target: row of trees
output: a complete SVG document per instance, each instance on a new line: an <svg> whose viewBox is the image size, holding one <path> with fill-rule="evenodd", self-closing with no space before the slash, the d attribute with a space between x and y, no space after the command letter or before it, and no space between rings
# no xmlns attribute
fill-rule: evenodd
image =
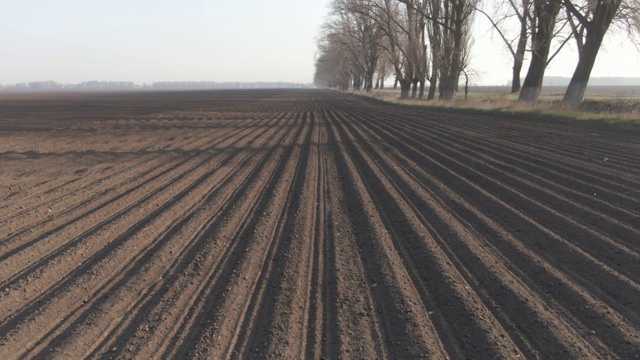
<svg viewBox="0 0 640 360"><path fill-rule="evenodd" d="M371 90L374 86L374 75L376 79L376 86L383 86L383 81L389 74L393 75L401 90L401 98L415 97L424 98L427 81L429 82L428 99L434 99L437 91L440 98L447 100L452 99L457 89L460 74L468 65L468 52L470 37L470 26L478 0L335 0L332 4L332 15L323 27L323 35L318 43L319 55L316 60L316 72L314 81L316 85Z"/></svg>
<svg viewBox="0 0 640 360"><path fill-rule="evenodd" d="M519 92L519 100L532 102L538 100L546 67L567 43L575 44L578 57L577 65L564 99L574 106L582 102L591 72L605 36L612 25L632 36L638 33L640 21L640 0L495 0L491 1L469 0L334 0L331 5L331 14L323 26L319 41L314 81L316 85L368 91L384 85L383 79L393 75L401 90L401 98L423 98L428 83L427 99L453 100L462 77L468 85L470 65L471 27L477 13L490 22L513 57L512 80L512 92ZM530 64L524 80L521 84L520 75L527 58Z"/></svg>

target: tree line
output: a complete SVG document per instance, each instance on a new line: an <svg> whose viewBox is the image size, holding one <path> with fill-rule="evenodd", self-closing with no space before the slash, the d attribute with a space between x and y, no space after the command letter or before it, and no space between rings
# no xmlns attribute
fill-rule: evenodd
<svg viewBox="0 0 640 360"><path fill-rule="evenodd" d="M53 81L38 81L36 82L20 83L4 85L0 84L0 91L13 92L35 92L58 91L86 91L113 90L199 90L222 89L247 89L298 88L312 88L311 84L305 83L283 82L226 82L204 81L170 81L154 82L150 84L138 84L128 81L89 81L77 83L60 83Z"/></svg>
<svg viewBox="0 0 640 360"><path fill-rule="evenodd" d="M473 73L470 54L472 25L476 16L480 16L490 23L512 57L513 65L510 71L512 80L511 92L519 94L519 101L537 102L541 89L545 71L549 64L567 44L576 48L577 64L563 100L574 106L581 105L592 69L606 35L613 29L624 32L637 45L636 37L640 29L640 0L364 0L333 0L329 17L322 26L315 66L314 85L367 91L384 87L384 78L394 77L394 87L400 86L400 99L412 98L451 101L459 91L460 82L465 83L465 95L468 88L469 78ZM523 82L520 75L527 59L528 67Z"/></svg>

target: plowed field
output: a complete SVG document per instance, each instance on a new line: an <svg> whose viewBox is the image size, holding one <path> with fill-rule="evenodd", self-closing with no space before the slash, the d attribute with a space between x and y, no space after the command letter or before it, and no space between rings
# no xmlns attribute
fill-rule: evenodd
<svg viewBox="0 0 640 360"><path fill-rule="evenodd" d="M208 92L15 95L0 95L0 358L236 358L431 358L435 359L554 358L638 358L640 353L640 129L452 113L389 105L328 91L218 91Z"/></svg>

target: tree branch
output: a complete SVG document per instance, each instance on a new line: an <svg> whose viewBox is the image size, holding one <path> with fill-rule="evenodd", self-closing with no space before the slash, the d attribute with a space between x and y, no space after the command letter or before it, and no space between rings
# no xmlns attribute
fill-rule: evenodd
<svg viewBox="0 0 640 360"><path fill-rule="evenodd" d="M508 48L514 58L516 54L511 44L498 26L488 14L480 8L476 7L476 10L482 14L491 22L492 26L498 33L502 39L505 44Z"/></svg>
<svg viewBox="0 0 640 360"><path fill-rule="evenodd" d="M564 0L563 2L565 6L566 9L585 27L589 25L590 21L581 13L575 7L571 2L570 0Z"/></svg>

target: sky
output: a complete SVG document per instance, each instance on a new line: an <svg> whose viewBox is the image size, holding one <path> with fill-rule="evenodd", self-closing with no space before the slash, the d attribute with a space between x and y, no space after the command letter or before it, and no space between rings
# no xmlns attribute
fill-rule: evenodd
<svg viewBox="0 0 640 360"><path fill-rule="evenodd" d="M0 16L0 84L51 80L63 83L74 83L93 80L116 81L132 81L139 84L160 81L277 81L310 83L313 78L316 43L320 27L328 14L330 0L174 0L3 0ZM509 55L500 44L500 40L488 30L488 24L478 17L474 29L475 44L472 53L472 68L480 74L475 83L489 85L503 85L509 81L511 65ZM610 40L595 66L592 76L640 76L640 53L623 35ZM571 75L576 62L575 54L568 52L555 60L547 71L547 75Z"/></svg>
<svg viewBox="0 0 640 360"><path fill-rule="evenodd" d="M478 13L475 19L473 37L473 47L471 53L471 68L479 74L478 83L484 85L501 85L510 84L513 59L497 32L493 31L487 19ZM591 74L592 77L640 77L640 46L635 46L626 33L612 26L600 50ZM550 63L545 72L545 76L561 76L570 78L573 74L578 61L575 42L573 38ZM528 63L524 65L521 74L521 80L525 79Z"/></svg>

